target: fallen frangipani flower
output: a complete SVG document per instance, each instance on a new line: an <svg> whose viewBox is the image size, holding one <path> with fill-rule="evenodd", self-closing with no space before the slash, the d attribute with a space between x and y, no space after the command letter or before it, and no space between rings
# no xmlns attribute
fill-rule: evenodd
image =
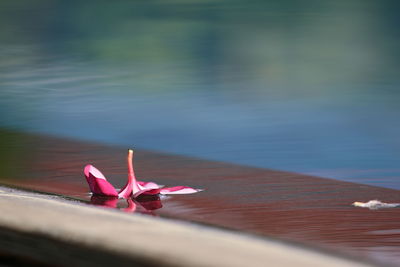
<svg viewBox="0 0 400 267"><path fill-rule="evenodd" d="M128 150L127 162L128 166L128 179L127 183L119 192L110 184L102 173L92 165L87 165L84 169L84 173L90 189L93 195L123 198L129 198L131 197L136 198L140 196L152 195L156 195L181 194L190 194L202 191L202 189L195 189L190 187L182 186L177 186L173 187L165 188L153 182L147 182L137 181L134 173L133 166L133 150Z"/></svg>
<svg viewBox="0 0 400 267"><path fill-rule="evenodd" d="M375 210L385 208L393 208L400 207L400 203L385 203L378 200L371 200L365 203L363 202L355 202L351 205L358 207L368 208L372 210Z"/></svg>

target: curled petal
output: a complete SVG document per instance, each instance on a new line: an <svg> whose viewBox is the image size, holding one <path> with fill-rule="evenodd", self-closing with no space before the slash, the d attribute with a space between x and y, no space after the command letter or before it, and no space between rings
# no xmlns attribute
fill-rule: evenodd
<svg viewBox="0 0 400 267"><path fill-rule="evenodd" d="M133 194L133 198L136 198L140 196L159 195L158 194L160 193L161 189L159 188L155 189L150 188L146 189L140 190L139 191Z"/></svg>
<svg viewBox="0 0 400 267"><path fill-rule="evenodd" d="M114 187L109 183L101 172L93 166L91 165L87 165L84 169L84 173L90 189L93 194L96 195L109 196L116 197L119 195L118 194Z"/></svg>
<svg viewBox="0 0 400 267"><path fill-rule="evenodd" d="M149 182L137 181L137 184L140 190L147 189L158 189L162 187L162 186L157 184L153 182Z"/></svg>
<svg viewBox="0 0 400 267"><path fill-rule="evenodd" d="M195 189L190 187L182 186L176 186L174 187L164 188L160 190L160 194L165 194L163 195L170 194L190 194L200 192L204 190L202 189Z"/></svg>
<svg viewBox="0 0 400 267"><path fill-rule="evenodd" d="M128 182L118 193L118 197L121 198L125 198L125 199L129 198L132 194L133 189L133 185L129 180Z"/></svg>

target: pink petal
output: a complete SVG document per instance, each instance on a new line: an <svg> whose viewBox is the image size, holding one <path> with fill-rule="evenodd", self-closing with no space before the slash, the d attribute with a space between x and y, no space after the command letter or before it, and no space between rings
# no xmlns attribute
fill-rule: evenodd
<svg viewBox="0 0 400 267"><path fill-rule="evenodd" d="M133 198L136 198L140 196L159 195L157 194L159 194L161 189L159 188L155 189L150 188L146 189L140 190L139 191L133 194Z"/></svg>
<svg viewBox="0 0 400 267"><path fill-rule="evenodd" d="M142 190L145 189L157 189L163 187L153 182L149 182L137 181L137 185L140 187L138 188Z"/></svg>
<svg viewBox="0 0 400 267"><path fill-rule="evenodd" d="M176 187L164 188L160 190L160 194L189 194L196 193L204 190L200 189L195 189L190 187L182 186L174 186Z"/></svg>
<svg viewBox="0 0 400 267"><path fill-rule="evenodd" d="M128 182L118 193L118 197L121 198L125 198L125 199L130 197L132 194L133 189L133 185L129 180Z"/></svg>
<svg viewBox="0 0 400 267"><path fill-rule="evenodd" d="M118 194L114 187L109 183L101 172L93 166L91 165L87 165L84 169L84 173L90 189L93 194L95 195L99 195L116 197L119 195Z"/></svg>

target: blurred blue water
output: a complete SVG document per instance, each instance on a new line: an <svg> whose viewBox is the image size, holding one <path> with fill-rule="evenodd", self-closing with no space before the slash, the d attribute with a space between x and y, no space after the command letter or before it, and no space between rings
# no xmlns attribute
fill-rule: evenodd
<svg viewBox="0 0 400 267"><path fill-rule="evenodd" d="M399 19L395 11L398 6L396 1L307 1L296 4L286 1L187 1L116 2L98 1L96 5L75 1L6 1L0 2L0 127L45 133L137 147L262 167L293 171L400 189L400 106Z"/></svg>

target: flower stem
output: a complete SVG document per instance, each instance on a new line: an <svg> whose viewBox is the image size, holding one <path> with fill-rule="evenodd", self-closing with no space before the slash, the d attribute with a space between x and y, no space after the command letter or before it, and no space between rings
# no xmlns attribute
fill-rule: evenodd
<svg viewBox="0 0 400 267"><path fill-rule="evenodd" d="M136 180L133 167L133 150L129 149L128 152L127 160L128 170L128 183L131 183L132 185L133 193L135 193L138 191L139 191Z"/></svg>

